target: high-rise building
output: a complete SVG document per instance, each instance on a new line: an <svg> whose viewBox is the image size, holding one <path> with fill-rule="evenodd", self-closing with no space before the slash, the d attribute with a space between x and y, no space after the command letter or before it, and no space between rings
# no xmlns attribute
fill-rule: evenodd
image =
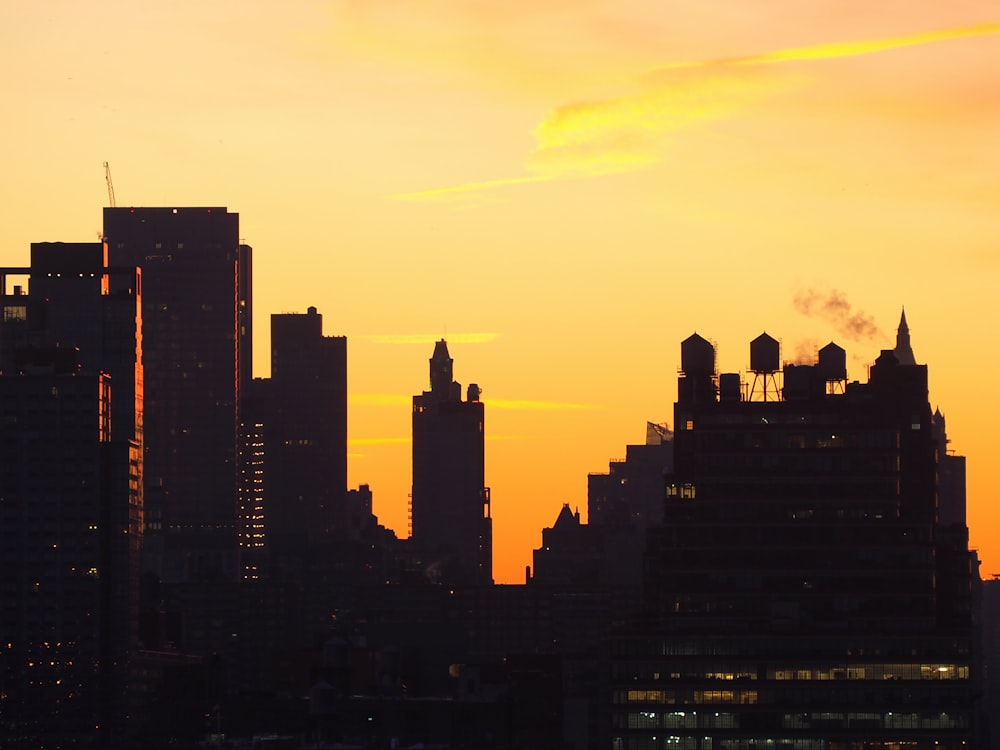
<svg viewBox="0 0 1000 750"><path fill-rule="evenodd" d="M469 384L466 401L462 400L461 385L453 380L453 361L449 354L446 341L442 339L436 343L430 362L430 390L413 397L412 428L412 487L411 508L413 544L425 563L429 577L451 582L483 584L492 584L492 525L489 488L485 486L484 409L478 385Z"/></svg>
<svg viewBox="0 0 1000 750"><path fill-rule="evenodd" d="M736 374L716 376L714 346L696 334L682 343L682 362L675 413L674 471L667 479L663 526L651 531L647 544L644 587L646 619L614 643L613 702L615 748L846 750L867 749L955 750L974 746L975 659L971 597L978 563L967 545L964 517L945 526L939 520L939 434L928 401L927 366L901 363L892 350L884 350L870 369L867 383L847 382L845 350L832 344L820 351L817 364L779 366L771 337L757 339L750 350L753 369L784 381L769 399L748 400Z"/></svg>
<svg viewBox="0 0 1000 750"><path fill-rule="evenodd" d="M271 378L255 380L245 422L257 425L263 440L263 467L264 525L268 557L275 563L297 559L331 545L334 535L347 533L347 337L323 335L323 316L312 306L304 314L288 313L271 315Z"/></svg>
<svg viewBox="0 0 1000 750"><path fill-rule="evenodd" d="M142 532L142 408L141 277L137 268L108 268L104 246L97 243L33 243L30 268L0 268L0 421L0 639L0 734L40 746L94 741L108 743L120 738L127 725L129 664L137 646L139 569ZM26 276L28 285L6 286L10 277Z"/></svg>
<svg viewBox="0 0 1000 750"><path fill-rule="evenodd" d="M239 243L239 215L214 206L210 208L104 208L104 229L111 265L141 266L143 273L143 305L145 381L145 461L147 526L144 565L166 581L231 578L237 575L237 436L240 389L248 380L251 304L249 248Z"/></svg>

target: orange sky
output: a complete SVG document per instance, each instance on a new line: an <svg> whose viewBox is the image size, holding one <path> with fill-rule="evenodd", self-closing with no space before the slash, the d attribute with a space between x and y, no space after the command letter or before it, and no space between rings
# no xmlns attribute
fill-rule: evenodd
<svg viewBox="0 0 1000 750"><path fill-rule="evenodd" d="M932 2L685 0L552 0L545 2L326 0L179 0L169 3L6 0L0 8L0 63L4 69L1 258L4 265L27 264L29 242L95 240L107 198L102 161L111 163L118 205L223 205L241 214L241 232L255 253L256 374L267 375L268 314L319 307L327 333L349 336L351 484L370 483L379 519L404 536L410 476L410 396L426 387L433 339L447 337L459 382L482 385L487 427L487 482L492 487L497 581L516 583L564 501L585 511L587 477L643 439L645 421L672 421L680 341L695 331L717 342L721 370L746 370L749 341L764 330L781 340L786 360L833 340L848 349L849 378L862 380L880 348L891 346L901 306L905 305L917 359L929 365L932 404L945 412L954 450L968 457L969 524L987 576L1000 570L995 454L1000 407L1000 348L993 345L1000 258L1000 11L992 1ZM842 299L847 316L832 319L795 302L807 293Z"/></svg>

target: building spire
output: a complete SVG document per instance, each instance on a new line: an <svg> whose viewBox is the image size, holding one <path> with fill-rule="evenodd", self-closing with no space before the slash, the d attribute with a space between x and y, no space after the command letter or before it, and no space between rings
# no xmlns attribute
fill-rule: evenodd
<svg viewBox="0 0 1000 750"><path fill-rule="evenodd" d="M430 378L431 392L440 400L460 400L460 390L456 391L456 388L460 388L457 383L453 383L453 360L449 354L446 341L442 339L436 342L433 355L429 361L430 367ZM458 397L453 396L457 391Z"/></svg>
<svg viewBox="0 0 1000 750"><path fill-rule="evenodd" d="M899 364L906 365L916 365L915 357L911 346L909 330L905 315L905 308L903 308L899 325L897 330L896 345L893 352Z"/></svg>

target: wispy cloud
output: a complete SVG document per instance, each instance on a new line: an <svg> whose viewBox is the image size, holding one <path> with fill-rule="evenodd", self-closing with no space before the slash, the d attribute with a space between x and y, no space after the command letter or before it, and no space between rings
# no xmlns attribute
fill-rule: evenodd
<svg viewBox="0 0 1000 750"><path fill-rule="evenodd" d="M824 320L832 325L837 332L850 340L859 342L883 339L884 335L875 322L874 317L860 310L854 309L844 293L837 290L822 292L809 289L796 294L793 301L794 308L803 315Z"/></svg>
<svg viewBox="0 0 1000 750"><path fill-rule="evenodd" d="M496 333L454 333L445 335L437 334L424 334L379 334L356 336L354 338L378 344L405 345L410 345L414 344L423 345L436 343L438 340L445 339L450 343L459 344L473 344L488 343L497 339L502 334Z"/></svg>
<svg viewBox="0 0 1000 750"><path fill-rule="evenodd" d="M362 446L381 445L404 444L408 444L412 441L410 437L376 437L374 438L356 438L348 440L348 445L353 447Z"/></svg>
<svg viewBox="0 0 1000 750"><path fill-rule="evenodd" d="M769 64L851 57L887 51L900 48L971 37L1000 34L1000 21L970 26L931 31L897 37L829 43L774 51L755 55L704 61L673 63L653 70L651 76L682 69Z"/></svg>
<svg viewBox="0 0 1000 750"><path fill-rule="evenodd" d="M535 401L527 400L483 399L487 406L491 408L518 411L574 411L599 409L594 405L564 402Z"/></svg>
<svg viewBox="0 0 1000 750"><path fill-rule="evenodd" d="M733 58L672 63L651 70L642 77L643 90L620 97L568 104L557 107L535 130L536 147L523 166L529 174L396 195L402 199L434 199L529 183L616 174L638 170L661 161L671 135L704 123L722 119L798 82L792 78L765 73L767 66L866 55L902 48L971 37L1000 34L1000 23L985 23L973 26L939 30L889 38L828 43L786 49ZM756 65L761 72L749 73Z"/></svg>
<svg viewBox="0 0 1000 750"><path fill-rule="evenodd" d="M483 399L488 408L515 411L570 411L593 410L601 407L595 405L565 402L500 399ZM413 397L409 395L393 394L353 393L348 396L348 403L353 406L388 407L397 408L410 406Z"/></svg>
<svg viewBox="0 0 1000 750"><path fill-rule="evenodd" d="M362 393L348 393L348 403L353 406L398 407L408 407L412 402L412 396L403 394L384 394Z"/></svg>

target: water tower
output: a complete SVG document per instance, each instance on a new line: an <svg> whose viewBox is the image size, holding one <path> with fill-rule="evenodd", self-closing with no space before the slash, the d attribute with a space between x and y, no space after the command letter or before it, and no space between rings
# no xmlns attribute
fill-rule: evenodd
<svg viewBox="0 0 1000 750"><path fill-rule="evenodd" d="M695 333L681 343L681 375L678 381L678 401L682 403L704 403L716 400L715 378L716 370L716 354L714 344Z"/></svg>
<svg viewBox="0 0 1000 750"><path fill-rule="evenodd" d="M846 350L831 342L819 350L819 359L818 368L820 375L826 384L826 393L844 393L846 388L847 373L846 366Z"/></svg>
<svg viewBox="0 0 1000 750"><path fill-rule="evenodd" d="M765 332L750 342L750 371L754 373L753 383L751 387L750 400L759 400L763 401L780 400L780 391L777 381L777 374L780 369L780 343Z"/></svg>

